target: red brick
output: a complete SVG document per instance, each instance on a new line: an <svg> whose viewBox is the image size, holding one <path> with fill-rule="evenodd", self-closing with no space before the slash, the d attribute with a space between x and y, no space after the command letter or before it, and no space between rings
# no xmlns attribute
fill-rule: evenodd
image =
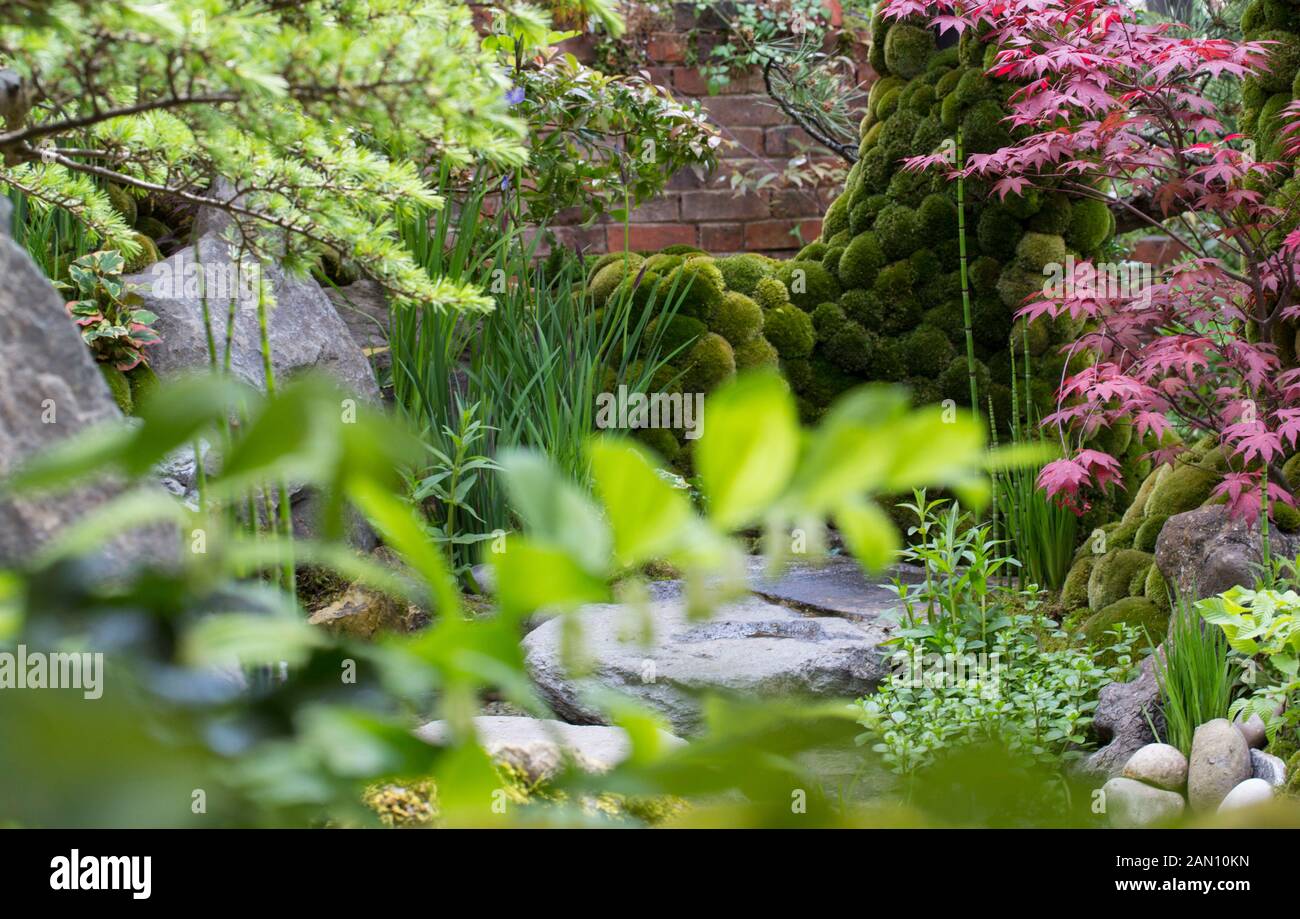
<svg viewBox="0 0 1300 919"><path fill-rule="evenodd" d="M705 97L711 95L708 79L696 68L688 67L678 67L673 69L673 86L681 94L694 97ZM761 72L756 69L750 73L732 76L729 81L717 88L717 94L722 95L755 94L766 92Z"/></svg>
<svg viewBox="0 0 1300 919"><path fill-rule="evenodd" d="M826 205L816 190L787 188L772 191L769 196L770 212L773 217L795 218L804 217L820 217L825 211Z"/></svg>
<svg viewBox="0 0 1300 919"><path fill-rule="evenodd" d="M656 251L671 245L697 245L697 233L694 225L675 223L669 224L635 224L628 228L631 249L636 250ZM625 239L623 225L608 225L606 229L608 251L623 251Z"/></svg>
<svg viewBox="0 0 1300 919"><path fill-rule="evenodd" d="M706 174L701 174L691 167L686 167L675 173L670 179L667 185L668 190L691 190L705 187L712 181L712 177Z"/></svg>
<svg viewBox="0 0 1300 919"><path fill-rule="evenodd" d="M578 227L554 227L552 231L558 243L564 247L578 251L587 251L604 252L607 248L607 238L606 227L602 226Z"/></svg>
<svg viewBox="0 0 1300 919"><path fill-rule="evenodd" d="M647 58L654 63L674 63L684 61L686 53L686 46L682 35L666 32L656 32L651 34L647 44Z"/></svg>
<svg viewBox="0 0 1300 919"><path fill-rule="evenodd" d="M631 217L632 221L638 223L671 222L680 219L680 210L678 204L678 194L663 194L644 202L633 210Z"/></svg>
<svg viewBox="0 0 1300 919"><path fill-rule="evenodd" d="M744 224L739 223L727 223L723 224L701 224L700 229L700 247L711 253L732 253L742 251L745 246Z"/></svg>
<svg viewBox="0 0 1300 919"><path fill-rule="evenodd" d="M764 146L764 129L757 127L747 127L729 126L722 129L724 139L732 141L737 145L728 149L724 154L725 158L746 157L753 158L762 154Z"/></svg>
<svg viewBox="0 0 1300 919"><path fill-rule="evenodd" d="M765 133L765 152L770 155L775 155L787 157L796 155L805 149L817 147L814 141L802 128L792 125L782 125L768 128Z"/></svg>
<svg viewBox="0 0 1300 919"><path fill-rule="evenodd" d="M713 121L725 126L771 126L785 123L785 115L765 96L747 95L715 96L701 100L703 105Z"/></svg>
<svg viewBox="0 0 1300 919"><path fill-rule="evenodd" d="M821 220L767 220L745 224L745 250L750 251L764 249L786 249L797 248L801 245L799 237L792 235L792 230L797 228L801 231L803 244L812 241L820 232Z"/></svg>
<svg viewBox="0 0 1300 919"><path fill-rule="evenodd" d="M736 195L729 191L694 191L682 193L681 219L685 221L726 220L750 220L766 218L769 214L767 195L761 192L748 194Z"/></svg>

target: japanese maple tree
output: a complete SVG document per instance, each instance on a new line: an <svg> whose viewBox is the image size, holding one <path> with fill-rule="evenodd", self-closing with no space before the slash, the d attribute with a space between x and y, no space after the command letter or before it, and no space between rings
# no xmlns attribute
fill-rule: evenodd
<svg viewBox="0 0 1300 919"><path fill-rule="evenodd" d="M1096 283L1106 275L1082 260L1065 283L1027 300L1018 313L1030 320L1067 313L1085 329L1068 348L1090 351L1089 366L1061 377L1056 408L1043 422L1058 429L1066 455L1043 468L1038 483L1065 504L1085 508L1087 491L1123 484L1117 459L1096 447L1097 433L1130 420L1138 434L1157 444L1151 459L1170 462L1184 447L1165 433L1212 434L1224 447L1230 465L1214 494L1225 497L1233 514L1256 520L1265 486L1271 499L1293 502L1281 483L1281 463L1300 438L1300 370L1285 365L1277 342L1295 334L1291 324L1300 314L1296 293L1296 201L1268 201L1269 189L1291 167L1285 162L1256 162L1249 138L1228 133L1202 87L1218 77L1242 78L1268 69L1270 43L1189 37L1171 24L1144 21L1143 15L1120 3L1055 0L1001 0L985 3L944 0L887 0L885 16L928 20L936 29L974 33L1000 49L989 73L1024 84L1011 96L1007 120L1015 142L990 154L975 154L954 166L943 152L906 161L911 170L943 165L955 174L986 180L1001 198L1039 188L1104 201L1126 226L1146 226L1177 241L1184 252L1178 261L1137 290Z"/></svg>

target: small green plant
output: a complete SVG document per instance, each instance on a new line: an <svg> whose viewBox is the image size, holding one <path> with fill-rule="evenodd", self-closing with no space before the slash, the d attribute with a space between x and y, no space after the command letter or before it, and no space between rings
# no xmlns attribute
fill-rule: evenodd
<svg viewBox="0 0 1300 919"><path fill-rule="evenodd" d="M968 745L992 742L1044 764L1057 766L1078 756L1083 750L1101 686L1126 677L1130 669L1137 630L1120 626L1107 653L1108 667L1089 649L1070 648L1065 633L1036 610L1009 615L981 653L973 653L977 643L958 640L943 646L930 637L906 635L899 640L893 659L896 673L874 693L854 703L858 721L865 729L856 740L861 745L870 745L896 773L907 774L933 764L941 755Z"/></svg>
<svg viewBox="0 0 1300 919"><path fill-rule="evenodd" d="M411 493L414 501L433 505L430 512L434 522L429 529L433 541L446 546L454 572L459 576L469 568L473 560L467 550L474 545L493 538L495 533L483 530L484 520L467 499L483 472L498 472L502 468L490 458L473 452L486 436L486 428L477 416L480 407L475 404L461 411L456 428L445 427L442 433L452 452L448 453L431 444L425 444L425 449L435 458L435 466L412 486Z"/></svg>
<svg viewBox="0 0 1300 919"><path fill-rule="evenodd" d="M1300 718L1295 703L1300 696L1300 595L1293 590L1252 590L1237 586L1217 596L1198 601L1197 608L1205 621L1220 628L1232 650L1243 658L1244 681L1254 691L1232 702L1229 713L1233 718L1257 713L1264 722L1270 740L1274 739L1280 728L1294 726Z"/></svg>
<svg viewBox="0 0 1300 919"><path fill-rule="evenodd" d="M1168 638L1153 656L1153 665L1160 691L1162 709L1166 724L1166 741L1189 756L1195 727L1208 721L1228 716L1232 689L1228 642L1220 629L1205 627L1195 605L1178 595L1175 602Z"/></svg>
<svg viewBox="0 0 1300 919"><path fill-rule="evenodd" d="M121 276L125 265L123 257L117 251L99 251L79 258L68 267L70 281L58 284L64 290L70 292L77 298L66 303L67 311L80 328L82 337L98 360L125 372L147 363L146 348L158 344L161 339L151 327L158 317L150 311L138 308L141 300L137 294L127 291Z"/></svg>

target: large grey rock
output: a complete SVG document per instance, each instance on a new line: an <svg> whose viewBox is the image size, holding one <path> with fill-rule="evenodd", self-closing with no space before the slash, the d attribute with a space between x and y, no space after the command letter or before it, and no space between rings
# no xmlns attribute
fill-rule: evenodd
<svg viewBox="0 0 1300 919"><path fill-rule="evenodd" d="M631 608L614 605L591 605L574 614L583 652L591 666L583 678L570 677L562 662L563 616L542 624L523 640L529 670L541 694L561 717L575 723L603 723L603 714L587 697L592 689L617 690L662 713L679 734L690 734L700 727L699 693L714 691L749 698L793 695L852 698L870 691L887 675L886 663L878 648L893 627L887 623L855 623L842 618L805 615L752 596L720 607L709 621L688 621L683 600L662 588L660 596L647 605L645 622ZM632 640L648 624L651 634L648 645Z"/></svg>
<svg viewBox="0 0 1300 919"><path fill-rule="evenodd" d="M1123 770L1123 776L1169 790L1180 790L1185 786L1187 778L1188 761L1179 749L1171 745L1162 743L1153 743L1140 748L1126 763Z"/></svg>
<svg viewBox="0 0 1300 919"><path fill-rule="evenodd" d="M8 206L0 217L0 480L35 454L94 425L122 418L103 378L64 307L64 300L27 254L9 235ZM101 481L53 496L37 495L0 502L0 565L23 562L71 523L120 493L120 486ZM100 557L115 571L135 560L163 561L176 555L175 536L157 527L128 533L106 546Z"/></svg>
<svg viewBox="0 0 1300 919"><path fill-rule="evenodd" d="M1232 788L1219 805L1218 812L1224 812L1252 807L1270 802L1274 796L1273 787L1266 781L1259 778L1249 778Z"/></svg>
<svg viewBox="0 0 1300 919"><path fill-rule="evenodd" d="M763 557L753 556L749 557L748 586L753 593L779 603L856 620L897 620L902 612L902 605L897 595L878 578L869 579L857 561L848 556L831 556L819 564L796 562L790 564L775 577L768 577ZM915 566L901 565L887 573L909 583L921 583L925 575Z"/></svg>
<svg viewBox="0 0 1300 919"><path fill-rule="evenodd" d="M325 287L324 291L348 329L354 341L379 368L391 366L391 358L388 351L389 313L389 304L382 287L377 282L367 279L363 279L341 288Z"/></svg>
<svg viewBox="0 0 1300 919"><path fill-rule="evenodd" d="M1287 779L1287 767L1281 758L1257 749L1251 749L1250 754L1253 778L1260 779L1266 782L1272 787L1284 787Z"/></svg>
<svg viewBox="0 0 1300 919"><path fill-rule="evenodd" d="M1193 810L1200 812L1211 811L1218 807L1232 789L1251 777L1252 771L1249 749L1241 733L1226 719L1215 719L1197 727L1194 734L1188 773L1188 800Z"/></svg>
<svg viewBox="0 0 1300 919"><path fill-rule="evenodd" d="M257 267L250 259L248 273L237 272L229 244L216 233L208 233L163 261L125 279L142 298L143 306L159 316L154 326L163 341L150 350L151 367L162 376L209 367L209 352L202 308L205 300L219 356L223 356L230 312L234 308L231 369L236 377L262 389L266 384L260 338L256 284L243 282L256 275ZM379 393L373 370L321 287L311 277L297 278L271 263L264 270L276 303L268 313L273 372L279 382L314 367L331 374L347 392L371 401L378 401Z"/></svg>
<svg viewBox="0 0 1300 919"><path fill-rule="evenodd" d="M1159 729L1163 728L1163 716L1158 708L1159 690L1149 656L1141 664L1139 675L1129 682L1108 684L1101 689L1093 723L1094 731L1106 745L1089 755L1082 763L1083 773L1099 778L1117 776L1129 760L1138 750L1156 740L1151 728L1151 722Z"/></svg>
<svg viewBox="0 0 1300 919"><path fill-rule="evenodd" d="M510 765L534 782L558 773L568 758L582 770L595 773L609 771L630 756L631 746L624 730L616 727L583 725L577 726L558 721L512 716L481 716L473 719L479 743L494 760ZM446 721L434 721L416 729L417 736L434 745L446 745L451 735ZM685 742L673 735L660 731L661 744L666 748L682 747Z"/></svg>
<svg viewBox="0 0 1300 919"><path fill-rule="evenodd" d="M1241 520L1233 520L1224 505L1211 505L1170 517L1161 530L1155 549L1156 564L1171 586L1176 586L1187 598L1198 599L1218 594L1236 585L1250 586L1254 583L1256 567L1261 561L1259 529ZM1270 533L1271 552L1276 557L1293 558L1300 554L1300 534L1287 534L1274 529Z"/></svg>
<svg viewBox="0 0 1300 919"><path fill-rule="evenodd" d="M1141 828L1169 822L1177 819L1183 813L1185 806L1184 798L1177 792L1156 788L1130 778L1116 777L1106 782L1102 789L1107 817L1112 826L1119 828Z"/></svg>

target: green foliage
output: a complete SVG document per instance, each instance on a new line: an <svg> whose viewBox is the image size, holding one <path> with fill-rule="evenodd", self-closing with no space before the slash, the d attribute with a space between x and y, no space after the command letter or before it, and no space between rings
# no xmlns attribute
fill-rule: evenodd
<svg viewBox="0 0 1300 919"><path fill-rule="evenodd" d="M1300 596L1291 590L1253 590L1237 586L1220 595L1199 601L1196 606L1204 621L1221 630L1233 652L1247 662L1246 666L1252 693L1233 702L1229 714L1235 718L1258 714L1264 722L1271 741L1282 726L1294 726L1300 719L1295 703L1300 694Z"/></svg>
<svg viewBox="0 0 1300 919"><path fill-rule="evenodd" d="M1153 645L1162 645L1153 656L1154 670L1160 690L1161 706L1167 730L1165 741L1176 747L1186 756L1190 756L1193 734L1199 725L1228 715L1232 691L1232 680L1228 658L1229 646L1220 629L1204 627L1195 605L1180 597L1175 604L1166 639L1164 633L1148 636Z"/></svg>
<svg viewBox="0 0 1300 919"><path fill-rule="evenodd" d="M177 0L147 5L88 0L55 6L39 21L0 12L0 65L18 73L31 104L29 115L0 134L0 184L21 191L37 206L63 208L88 226L99 246L137 257L140 243L103 184L107 180L128 196L144 191L187 205L203 204L228 210L255 258L286 258L291 267L306 268L328 248L364 268L400 302L482 310L490 303L477 289L441 282L420 269L398 235L399 218L414 208L438 208L444 203L419 173L430 156L463 166L481 158L510 169L524 164L521 123L511 116L498 56L482 46L468 7L439 0L368 0L344 4L315 0L251 12L233 0ZM225 176L241 194L236 208L203 191L212 176Z"/></svg>
<svg viewBox="0 0 1300 919"><path fill-rule="evenodd" d="M89 346L97 361L108 364L120 372L126 372L148 361L144 348L157 344L161 339L151 327L158 317L147 310L137 308L142 301L138 294L128 290L122 279L125 260L116 251L100 251L81 257L68 267L69 282L58 285L75 298L66 304L66 308L78 326L83 339Z"/></svg>

